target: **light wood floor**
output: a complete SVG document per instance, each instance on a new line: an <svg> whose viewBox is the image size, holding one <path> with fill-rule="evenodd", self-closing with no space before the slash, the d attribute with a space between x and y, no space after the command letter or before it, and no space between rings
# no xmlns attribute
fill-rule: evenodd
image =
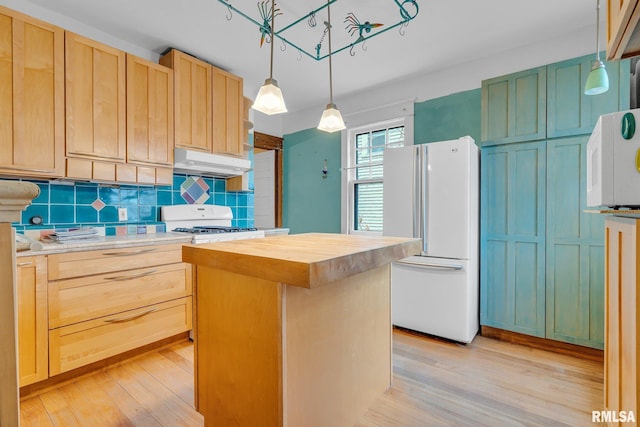
<svg viewBox="0 0 640 427"><path fill-rule="evenodd" d="M602 410L603 367L600 363L516 345L478 336L473 343L465 346L411 334L396 330L394 334L394 384L361 419L357 426L493 426L596 426L591 421L591 410ZM143 356L36 396L23 399L21 410L22 426L203 426L203 419L193 408L193 343L183 342Z"/></svg>

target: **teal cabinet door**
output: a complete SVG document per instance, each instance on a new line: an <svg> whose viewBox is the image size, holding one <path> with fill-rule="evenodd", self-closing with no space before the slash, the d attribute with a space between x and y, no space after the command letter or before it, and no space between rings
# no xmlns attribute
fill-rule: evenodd
<svg viewBox="0 0 640 427"><path fill-rule="evenodd" d="M603 215L586 213L586 144L588 140L587 135L554 140L547 143L547 183L546 290L546 337L552 339L602 349L604 341L604 222Z"/></svg>
<svg viewBox="0 0 640 427"><path fill-rule="evenodd" d="M610 82L610 90L602 94L589 96L584 94L584 88L595 55L589 55L553 64L547 66L547 138L551 138L578 135L591 134L594 127L600 115L629 108L629 89L630 73L628 60L609 62L605 63Z"/></svg>
<svg viewBox="0 0 640 427"><path fill-rule="evenodd" d="M481 92L481 138L484 146L544 139L546 134L546 67L540 67L535 69L520 72L483 81Z"/></svg>
<svg viewBox="0 0 640 427"><path fill-rule="evenodd" d="M494 327L542 337L545 333L545 214L546 145L545 141L484 147L481 151L481 324Z"/></svg>

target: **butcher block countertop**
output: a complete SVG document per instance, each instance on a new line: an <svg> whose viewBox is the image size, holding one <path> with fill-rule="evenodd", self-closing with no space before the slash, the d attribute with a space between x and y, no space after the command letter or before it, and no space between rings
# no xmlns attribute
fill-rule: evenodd
<svg viewBox="0 0 640 427"><path fill-rule="evenodd" d="M242 240L196 245L184 245L183 250L183 261L190 263L259 278L307 288L313 288L382 266L391 262L420 252L420 244L418 239L372 236L364 236L340 234L310 233L302 234L274 236L269 238Z"/></svg>

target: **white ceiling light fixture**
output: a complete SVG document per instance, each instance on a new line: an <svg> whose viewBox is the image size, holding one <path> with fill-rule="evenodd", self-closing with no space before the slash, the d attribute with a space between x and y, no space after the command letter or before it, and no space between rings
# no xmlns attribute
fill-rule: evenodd
<svg viewBox="0 0 640 427"><path fill-rule="evenodd" d="M606 92L609 88L609 78L604 63L600 60L599 29L599 22L600 0L597 0L596 17L596 59L593 63L591 70L586 81L584 93L587 95L597 95Z"/></svg>
<svg viewBox="0 0 640 427"><path fill-rule="evenodd" d="M260 89L256 98L252 106L252 108L268 115L278 114L287 112L287 110L281 89L278 87L277 82L273 77L273 54L275 41L274 38L274 24L276 12L274 0L271 0L271 7L270 42L270 73L269 78L266 79L264 84Z"/></svg>
<svg viewBox="0 0 640 427"><path fill-rule="evenodd" d="M333 101L332 86L332 57L331 34L330 0L327 1L327 12L328 22L326 23L328 34L328 46L329 52L328 56L329 68L329 79L330 99L322 115L317 129L327 132L336 132L345 129L346 127L340 112L337 108Z"/></svg>

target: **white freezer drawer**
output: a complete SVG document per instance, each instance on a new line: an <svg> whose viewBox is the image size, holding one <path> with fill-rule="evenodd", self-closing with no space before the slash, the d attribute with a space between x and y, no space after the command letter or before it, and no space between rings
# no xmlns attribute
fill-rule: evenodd
<svg viewBox="0 0 640 427"><path fill-rule="evenodd" d="M394 325L462 342L471 342L476 334L479 326L478 313L478 288L477 273L467 260L449 260L416 256L407 258L393 263L391 276L392 288L392 321Z"/></svg>

